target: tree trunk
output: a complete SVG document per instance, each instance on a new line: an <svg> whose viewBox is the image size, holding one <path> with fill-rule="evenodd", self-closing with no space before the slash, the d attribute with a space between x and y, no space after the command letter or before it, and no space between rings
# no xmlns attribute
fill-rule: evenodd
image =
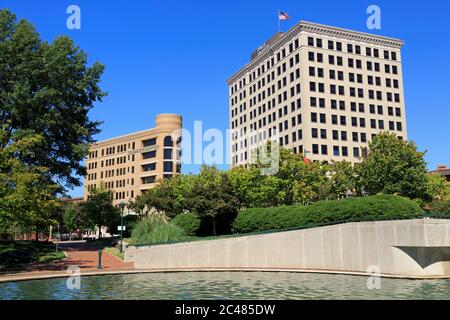
<svg viewBox="0 0 450 320"><path fill-rule="evenodd" d="M212 228L213 236L216 236L217 235L216 228L216 222L213 218L212 223Z"/></svg>

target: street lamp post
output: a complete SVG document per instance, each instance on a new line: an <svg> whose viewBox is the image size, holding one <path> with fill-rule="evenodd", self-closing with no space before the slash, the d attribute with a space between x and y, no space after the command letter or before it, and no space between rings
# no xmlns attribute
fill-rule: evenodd
<svg viewBox="0 0 450 320"><path fill-rule="evenodd" d="M58 232L56 238L56 252L58 252L58 243L59 245L58 236L59 236L61 240L60 233L60 226L58 223Z"/></svg>
<svg viewBox="0 0 450 320"><path fill-rule="evenodd" d="M124 209L126 205L126 203L125 202L121 202L120 204L119 202L119 206L121 210L121 219L120 236L120 254L124 253L123 252L123 228L124 230L123 221L123 217Z"/></svg>

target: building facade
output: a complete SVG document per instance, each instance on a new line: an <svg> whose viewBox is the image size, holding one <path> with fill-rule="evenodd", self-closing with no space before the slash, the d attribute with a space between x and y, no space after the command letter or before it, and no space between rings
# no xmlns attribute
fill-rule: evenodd
<svg viewBox="0 0 450 320"><path fill-rule="evenodd" d="M153 187L158 180L168 179L181 172L181 139L182 117L174 114L161 114L156 116L156 127L151 129L121 136L95 143L90 146L88 158L86 160L87 173L84 185L84 199L86 200L91 190L98 187L102 184L113 193L113 204L116 205L121 202L129 202L147 190Z"/></svg>
<svg viewBox="0 0 450 320"><path fill-rule="evenodd" d="M232 166L243 165L250 161L252 152L257 145L269 140L276 141L283 147L304 155L313 160L344 160L354 163L361 161L373 136L382 131L394 132L400 139L407 140L403 87L401 49L404 43L400 40L374 35L302 21L285 33L278 33L255 51L251 56L251 61L227 80L229 90Z"/></svg>

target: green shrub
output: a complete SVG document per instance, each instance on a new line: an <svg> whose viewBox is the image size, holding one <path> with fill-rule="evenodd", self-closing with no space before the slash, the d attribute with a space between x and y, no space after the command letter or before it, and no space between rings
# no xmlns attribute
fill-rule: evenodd
<svg viewBox="0 0 450 320"><path fill-rule="evenodd" d="M136 224L132 232L132 236L130 240L130 244L135 245L142 245L147 244L169 242L182 240L187 236L184 230L178 226L172 223L166 223L156 222L152 219L144 218Z"/></svg>
<svg viewBox="0 0 450 320"><path fill-rule="evenodd" d="M441 218L450 219L450 201L448 200L433 200L431 203L427 204L427 208L430 212L427 213L427 217L428 216L436 218Z"/></svg>
<svg viewBox="0 0 450 320"><path fill-rule="evenodd" d="M195 236L197 233L200 227L201 221L197 214L193 213L183 213L178 215L172 220L172 224L173 223L181 228L185 231L187 235L191 236Z"/></svg>
<svg viewBox="0 0 450 320"><path fill-rule="evenodd" d="M388 220L396 220L418 218L422 217L423 212L419 205L414 201L404 197L393 195L375 195L377 196L358 197L338 200L324 201L320 201L307 207L304 211L306 224L324 224L338 222L365 221Z"/></svg>
<svg viewBox="0 0 450 320"><path fill-rule="evenodd" d="M393 195L379 195L373 196L334 200L320 201L306 207L298 206L285 206L270 208L260 208L243 210L238 215L235 221L233 231L236 233L243 233L281 229L300 228L356 221L369 221L419 218L423 216L423 211L417 203L407 198Z"/></svg>
<svg viewBox="0 0 450 320"><path fill-rule="evenodd" d="M244 233L269 230L295 228L304 223L304 214L303 216L304 207L300 206L278 206L280 207L258 208L247 209L240 212L236 218L233 227L233 233Z"/></svg>

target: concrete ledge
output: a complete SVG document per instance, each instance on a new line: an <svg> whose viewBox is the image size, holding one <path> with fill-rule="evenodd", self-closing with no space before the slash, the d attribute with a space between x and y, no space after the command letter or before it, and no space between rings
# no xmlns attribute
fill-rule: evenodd
<svg viewBox="0 0 450 320"><path fill-rule="evenodd" d="M416 219L414 220L359 222L308 229L208 240L171 244L126 248L125 257L126 261L133 261L136 269L145 270L296 270L303 273L307 270L331 271L336 273L367 274L368 270L379 270L380 274L411 278L429 278L450 277L450 220L436 219ZM403 248L419 248L412 253Z"/></svg>
<svg viewBox="0 0 450 320"><path fill-rule="evenodd" d="M174 269L130 270L98 271L85 272L81 274L82 277L93 276L132 274L161 273L196 272L280 272L303 273L329 274L358 276L373 276L373 274L364 272L339 271L329 270L300 269L278 268L213 268L198 268L194 269L184 268L178 268ZM53 273L49 274L35 274L7 275L0 277L0 283L50 279L61 278L68 278L71 274L63 273ZM407 276L387 274L380 274L379 276L383 278L418 280L427 280L450 279L450 276Z"/></svg>

